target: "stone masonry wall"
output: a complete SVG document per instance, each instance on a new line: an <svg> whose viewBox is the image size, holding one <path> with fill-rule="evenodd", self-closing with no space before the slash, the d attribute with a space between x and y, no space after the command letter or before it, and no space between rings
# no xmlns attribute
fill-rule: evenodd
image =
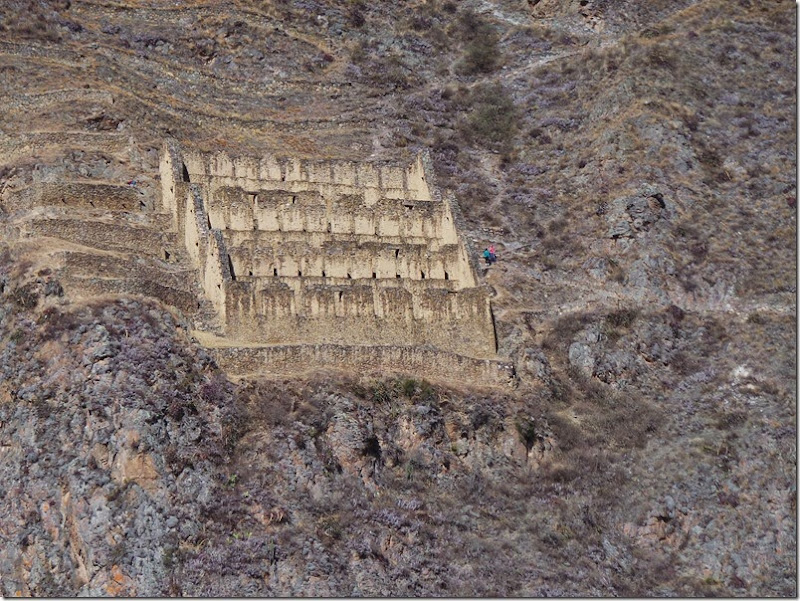
<svg viewBox="0 0 800 601"><path fill-rule="evenodd" d="M513 364L495 360L475 359L458 354L423 348L390 346L352 346L329 344L310 345L282 345L255 347L225 347L212 349L212 353L219 365L233 376L244 376L267 373L277 377L311 373L320 370L346 368L353 373L364 375L412 375L417 378L424 378L459 386L468 382L497 387L513 386L516 378Z"/></svg>
<svg viewBox="0 0 800 601"><path fill-rule="evenodd" d="M428 158L422 155L407 166L336 161L301 161L271 157L234 159L223 153L204 155L183 151L173 142L167 142L161 162L162 203L174 216L174 224L203 280L203 287L224 324L225 336L242 344L333 344L349 346L410 346L431 348L476 357L493 357L497 346L487 289L478 285L469 246L456 228L451 199L443 197L436 187Z"/></svg>
<svg viewBox="0 0 800 601"><path fill-rule="evenodd" d="M74 207L84 209L100 209L106 211L138 211L146 209L145 199L132 187L119 185L76 182L64 182L52 183L48 182L33 184L23 189L14 192L4 203L9 211L29 209L35 206L47 206Z"/></svg>
<svg viewBox="0 0 800 601"><path fill-rule="evenodd" d="M365 194L367 205L381 198L395 199L432 200L422 157L418 157L413 163L405 168L389 164L369 163L358 163L350 161L316 161L274 157L252 158L232 158L223 152L208 155L187 151L180 154L189 182L221 187L236 187L251 191L256 186L267 186L274 189L286 188L291 191L320 190L327 195L334 191L340 194Z"/></svg>

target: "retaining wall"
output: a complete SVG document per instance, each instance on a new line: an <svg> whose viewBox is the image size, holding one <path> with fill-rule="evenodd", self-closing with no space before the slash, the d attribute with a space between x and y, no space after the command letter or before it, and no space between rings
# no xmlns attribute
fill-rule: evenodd
<svg viewBox="0 0 800 601"><path fill-rule="evenodd" d="M104 211L142 211L148 208L144 197L135 189L129 186L76 182L60 182L58 183L38 183L12 192L3 204L7 207L9 211L25 210L38 206L49 206L72 207L79 209L100 209Z"/></svg>
<svg viewBox="0 0 800 601"><path fill-rule="evenodd" d="M66 273L58 278L66 292L71 296L115 294L126 295L136 294L157 299L166 304L183 311L190 315L196 312L200 307L196 293L173 287L141 276L133 276L126 278L84 277Z"/></svg>
<svg viewBox="0 0 800 601"><path fill-rule="evenodd" d="M135 226L130 224L83 220L72 218L41 218L23 222L22 229L28 236L46 236L59 238L89 247L107 250L117 250L153 256L163 256L165 249L174 248L175 242L173 237L145 226Z"/></svg>
<svg viewBox="0 0 800 601"><path fill-rule="evenodd" d="M316 344L317 345L213 348L209 350L219 365L232 376L261 375L268 377L282 377L311 374L316 370L340 370L358 374L385 377L389 375L404 375L462 387L466 383L506 388L515 386L517 382L513 364L499 361L475 359L457 354L413 347L391 346L355 346Z"/></svg>
<svg viewBox="0 0 800 601"><path fill-rule="evenodd" d="M234 339L250 342L299 344L319 343L394 345L400 340L409 345L427 345L476 357L492 357L495 352L495 342L488 299L482 289L455 293L442 289L424 289L415 294L404 288L383 288L373 285L312 286L296 291L284 282L279 282L255 292L250 284L236 281L226 291L227 332Z"/></svg>

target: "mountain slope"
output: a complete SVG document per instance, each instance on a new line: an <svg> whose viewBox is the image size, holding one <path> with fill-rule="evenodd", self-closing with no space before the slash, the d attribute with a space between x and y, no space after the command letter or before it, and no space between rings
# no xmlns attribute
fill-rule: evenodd
<svg viewBox="0 0 800 601"><path fill-rule="evenodd" d="M796 595L796 19L789 2L492 0L333 3L320 0L139 2L13 0L0 6L0 78L5 109L0 116L0 336L1 570L4 594L69 595L625 595ZM79 301L62 297L46 239L20 240L7 202L12 191L40 181L135 182L147 203L158 202L157 151L167 134L198 149L318 157L399 158L430 147L440 183L456 191L476 247L496 243L501 261L489 271L500 349L517 365L520 389L501 395L472 388L447 389L412 379L378 382L320 374L309 381L228 381L188 332L186 319L149 298L109 296Z"/></svg>

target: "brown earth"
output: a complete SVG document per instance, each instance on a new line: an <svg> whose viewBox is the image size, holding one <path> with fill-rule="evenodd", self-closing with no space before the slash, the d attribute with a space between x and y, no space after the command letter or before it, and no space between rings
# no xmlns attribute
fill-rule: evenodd
<svg viewBox="0 0 800 601"><path fill-rule="evenodd" d="M789 2L483 0L377 3L310 0L206 2L11 1L0 6L0 193L3 245L0 267L0 496L0 569L4 595L453 595L796 596L796 13ZM157 200L157 151L168 134L194 148L252 154L269 151L308 157L401 158L430 147L440 182L456 192L477 247L495 242L501 261L485 276L493 287L500 353L515 360L521 386L506 393L440 387L412 379L372 380L320 374L307 380L245 380L232 385L190 334L185 316L151 299L119 293L83 299L63 295L57 262L86 250L43 238L17 239L17 217L6 202L13 192L35 183L69 181L124 185L132 179L148 204ZM143 250L142 259L171 285L182 275ZM125 271L110 238L106 264Z"/></svg>

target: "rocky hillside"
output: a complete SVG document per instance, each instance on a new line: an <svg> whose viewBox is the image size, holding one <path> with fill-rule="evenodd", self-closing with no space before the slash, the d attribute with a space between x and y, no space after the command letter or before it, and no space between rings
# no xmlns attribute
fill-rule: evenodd
<svg viewBox="0 0 800 601"><path fill-rule="evenodd" d="M0 7L0 78L5 109L0 116L0 495L0 574L3 595L321 595L526 596L649 595L796 596L796 14L790 2L483 0L378 3L311 0L148 2L10 0ZM36 181L134 181L150 202L157 200L157 149L166 134L202 150L362 158L397 157L430 147L441 182L456 191L477 247L495 242L501 260L490 272L501 353L515 360L521 385L514 391L448 389L412 379L376 381L323 374L309 381L229 381L191 336L186 317L138 295L68 300L48 262L48 241L17 242L3 199Z"/></svg>

